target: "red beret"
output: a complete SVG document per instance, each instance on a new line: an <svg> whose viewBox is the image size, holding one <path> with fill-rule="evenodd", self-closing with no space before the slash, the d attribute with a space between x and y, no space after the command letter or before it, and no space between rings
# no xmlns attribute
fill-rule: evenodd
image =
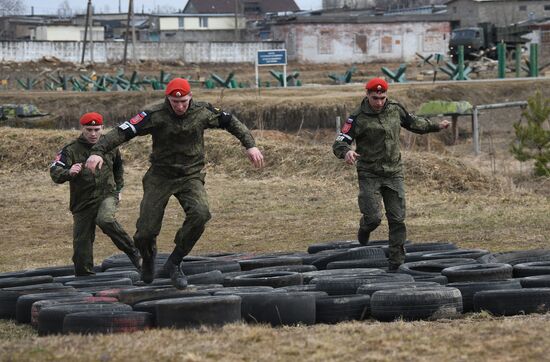
<svg viewBox="0 0 550 362"><path fill-rule="evenodd" d="M388 84L384 79L380 78L373 78L365 85L365 89L369 91L384 92L386 92L388 88Z"/></svg>
<svg viewBox="0 0 550 362"><path fill-rule="evenodd" d="M181 97L185 96L190 93L190 86L189 82L185 79L181 78L175 78L169 82L165 91L165 95L170 95L176 97Z"/></svg>
<svg viewBox="0 0 550 362"><path fill-rule="evenodd" d="M94 112L89 112L91 113L86 113L80 117L80 124L84 126L92 126L103 125L103 117L101 114Z"/></svg>

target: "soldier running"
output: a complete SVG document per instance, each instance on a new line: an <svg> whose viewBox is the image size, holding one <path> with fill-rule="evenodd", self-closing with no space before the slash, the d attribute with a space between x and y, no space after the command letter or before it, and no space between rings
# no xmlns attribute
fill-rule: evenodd
<svg viewBox="0 0 550 362"><path fill-rule="evenodd" d="M93 112L84 114L80 119L81 134L78 138L64 147L57 155L50 168L50 175L53 181L60 184L69 181L70 185L70 210L73 215L73 260L76 276L93 275L93 246L96 224L107 235L120 250L127 254L134 266L139 270L141 258L131 238L117 221L115 215L124 181L123 177L124 171L121 156L118 149L113 149L109 152L104 154L105 167L95 175L88 170L84 169L83 165L90 155L92 147L102 139L103 125L103 116L98 113Z"/></svg>
<svg viewBox="0 0 550 362"><path fill-rule="evenodd" d="M358 204L362 215L358 232L358 240L363 245L367 245L370 235L381 223L380 201L383 200L389 227L389 270L394 272L404 261L405 255L404 244L406 239L404 179L400 148L400 131L402 127L415 133L437 132L450 126L449 120L443 120L437 124L428 119L415 116L407 112L401 104L387 98L388 83L383 79L375 77L366 84L366 96L359 107L353 111L342 128L333 145L333 153L350 165L357 163L359 186ZM350 147L355 139L356 151Z"/></svg>
<svg viewBox="0 0 550 362"><path fill-rule="evenodd" d="M95 145L85 167L90 170L100 169L107 152L137 136L151 135L153 140L152 153L150 157L151 165L143 178L144 193L140 208L140 215L136 225L134 240L143 257L142 280L147 283L152 283L155 273L156 239L160 231L165 208L172 194L177 198L186 215L185 221L174 237L175 247L164 266L176 288L182 289L187 286L187 280L179 266L184 256L189 253L204 231L206 222L211 218L204 184L206 175L202 171L205 165L204 130L208 128L222 128L234 135L246 149L247 156L256 168L263 168L263 155L256 146L250 131L236 117L209 104L194 101L188 81L179 77L169 82L165 91L165 98L163 102L141 112L109 133Z"/></svg>

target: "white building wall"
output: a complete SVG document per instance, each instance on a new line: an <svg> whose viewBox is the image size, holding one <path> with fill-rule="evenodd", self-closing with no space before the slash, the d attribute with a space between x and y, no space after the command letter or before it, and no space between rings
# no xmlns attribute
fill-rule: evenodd
<svg viewBox="0 0 550 362"><path fill-rule="evenodd" d="M83 41L85 28L84 26L40 26L35 29L33 37L37 41ZM104 27L92 27L93 41L104 41ZM88 41L90 38L90 33L88 33Z"/></svg>

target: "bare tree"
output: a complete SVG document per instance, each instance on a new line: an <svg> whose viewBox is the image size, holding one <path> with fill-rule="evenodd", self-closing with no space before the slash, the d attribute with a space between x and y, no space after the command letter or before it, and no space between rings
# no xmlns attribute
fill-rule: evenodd
<svg viewBox="0 0 550 362"><path fill-rule="evenodd" d="M0 0L0 15L2 16L15 15L20 15L24 13L25 11L25 4L23 0Z"/></svg>
<svg viewBox="0 0 550 362"><path fill-rule="evenodd" d="M70 5L68 0L65 0L59 5L58 10L58 16L61 18L67 18L72 17L73 13L73 11Z"/></svg>

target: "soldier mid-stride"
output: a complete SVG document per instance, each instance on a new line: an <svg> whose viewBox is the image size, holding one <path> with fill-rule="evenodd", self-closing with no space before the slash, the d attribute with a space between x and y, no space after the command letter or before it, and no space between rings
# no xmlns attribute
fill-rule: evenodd
<svg viewBox="0 0 550 362"><path fill-rule="evenodd" d="M404 244L406 239L404 179L400 148L400 127L419 134L439 131L449 126L449 121L443 120L436 124L427 119L409 114L402 105L387 98L388 83L380 78L375 78L366 83L366 96L359 107L353 111L342 128L333 145L333 153L350 165L356 164L359 183L358 203L362 215L358 232L358 240L363 245L367 245L370 235L381 223L380 201L383 200L389 227L389 270L394 271L403 263L405 255ZM350 148L354 140L356 144L356 150Z"/></svg>
<svg viewBox="0 0 550 362"><path fill-rule="evenodd" d="M143 257L142 270L142 280L146 283L152 283L155 273L156 239L160 231L165 208L172 194L177 198L186 215L185 221L174 237L175 247L164 266L176 288L182 289L187 286L187 280L179 266L184 256L189 253L204 231L205 225L211 216L204 185L205 175L201 172L205 165L204 130L208 128L220 128L225 129L235 136L246 149L247 155L255 167L263 167L263 155L255 145L255 141L246 126L230 114L208 104L193 101L189 83L185 79L177 78L168 83L164 102L145 110L105 135L103 139L95 145L86 163L86 168L92 170L100 169L107 152L137 136L151 135L153 143L150 159L151 166L142 179L144 193L140 208L140 215L137 222L134 240Z"/></svg>
<svg viewBox="0 0 550 362"><path fill-rule="evenodd" d="M81 134L78 138L64 147L57 155L50 168L50 174L53 181L60 184L69 181L70 185L70 210L73 215L73 260L76 276L93 275L93 246L96 224L107 235L111 238L115 245L128 256L139 271L141 259L132 239L124 230L115 218L116 209L124 183L123 178L124 171L121 156L118 149L114 149L104 155L104 168L94 175L88 170L84 169L83 165L91 154L92 147L102 138L103 124L103 117L98 113L93 112L84 114L80 119Z"/></svg>

